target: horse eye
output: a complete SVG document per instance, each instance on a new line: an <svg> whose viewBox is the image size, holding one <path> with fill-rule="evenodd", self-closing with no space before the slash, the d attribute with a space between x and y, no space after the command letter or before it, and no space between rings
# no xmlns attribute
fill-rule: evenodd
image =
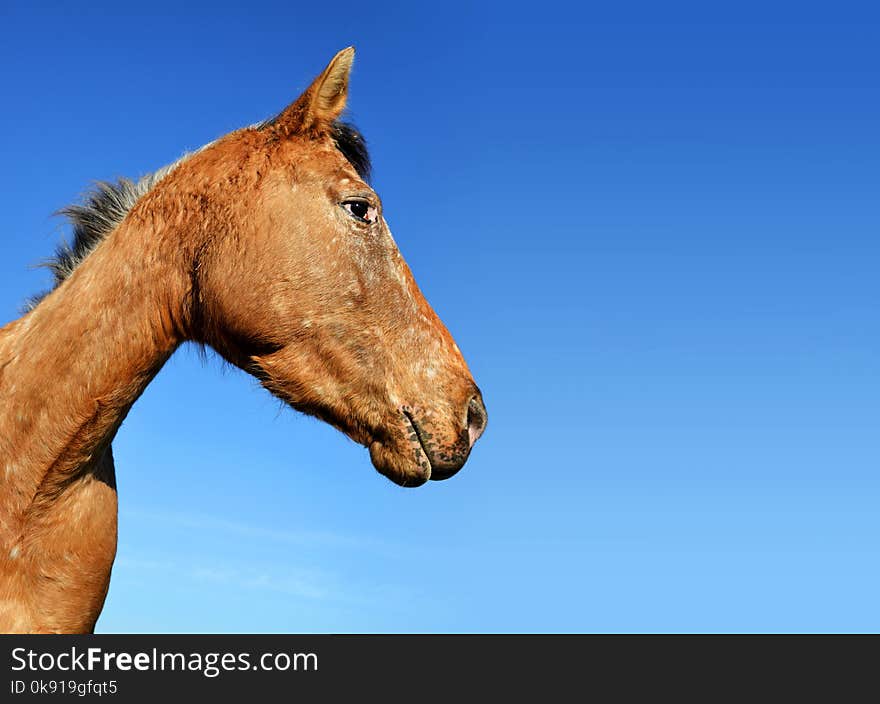
<svg viewBox="0 0 880 704"><path fill-rule="evenodd" d="M342 205L351 215L359 220L370 223L375 222L377 216L376 209L371 206L369 202L361 200L350 200L342 203Z"/></svg>

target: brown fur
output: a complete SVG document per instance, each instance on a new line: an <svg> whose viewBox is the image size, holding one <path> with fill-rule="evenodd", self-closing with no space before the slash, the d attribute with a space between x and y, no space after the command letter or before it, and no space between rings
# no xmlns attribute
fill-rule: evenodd
<svg viewBox="0 0 880 704"><path fill-rule="evenodd" d="M120 225L35 309L0 330L0 630L7 632L80 632L92 630L102 607L115 554L117 501L110 443L129 409L174 350L187 339L210 344L231 362L256 375L269 390L298 409L319 416L367 447L376 469L398 483L411 486L450 475L462 466L486 422L482 400L456 344L418 289L382 218L371 224L354 219L340 204L353 197L366 198L381 213L380 201L332 143L331 126L344 107L353 50L341 51L307 91L269 126L236 131L182 162L138 201Z"/></svg>

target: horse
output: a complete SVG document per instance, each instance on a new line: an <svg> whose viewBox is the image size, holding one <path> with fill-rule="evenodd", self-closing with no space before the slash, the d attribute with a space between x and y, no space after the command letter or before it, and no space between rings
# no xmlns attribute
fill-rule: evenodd
<svg viewBox="0 0 880 704"><path fill-rule="evenodd" d="M141 180L99 184L83 202L64 211L73 224L73 243L60 248L51 262L56 286L0 331L0 628L5 633L92 633L105 600L117 547L117 496L111 443L134 402L178 347L186 341L213 348L223 359L256 377L262 386L295 409L323 420L368 449L373 467L390 480L407 488L450 477L462 467L488 422L484 401L457 344L420 291L387 226L380 197L369 185L370 159L363 136L343 116L355 49L342 49L295 101L271 119L230 133Z"/></svg>

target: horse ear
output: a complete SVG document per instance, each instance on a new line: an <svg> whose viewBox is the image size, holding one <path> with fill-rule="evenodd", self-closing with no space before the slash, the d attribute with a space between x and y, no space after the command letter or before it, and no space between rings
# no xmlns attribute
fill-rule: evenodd
<svg viewBox="0 0 880 704"><path fill-rule="evenodd" d="M349 77L354 58L354 47L348 47L338 52L323 71L300 97L271 122L270 126L277 128L288 134L317 131L328 126L341 115L346 105Z"/></svg>

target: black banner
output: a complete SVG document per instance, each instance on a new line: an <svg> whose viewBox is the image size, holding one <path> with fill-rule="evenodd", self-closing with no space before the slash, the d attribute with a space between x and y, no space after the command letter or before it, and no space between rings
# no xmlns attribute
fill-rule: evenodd
<svg viewBox="0 0 880 704"><path fill-rule="evenodd" d="M0 683L0 701L82 698L118 701L187 701L189 697L221 697L221 701L283 696L285 701L330 701L341 695L380 700L445 696L468 702L475 691L517 695L538 701L568 700L598 690L620 696L692 691L698 683L709 682L704 694L790 692L793 686L832 684L837 693L873 672L878 639L862 639L855 656L842 637L665 636L504 636L214 635L110 636L0 636L6 675Z"/></svg>

